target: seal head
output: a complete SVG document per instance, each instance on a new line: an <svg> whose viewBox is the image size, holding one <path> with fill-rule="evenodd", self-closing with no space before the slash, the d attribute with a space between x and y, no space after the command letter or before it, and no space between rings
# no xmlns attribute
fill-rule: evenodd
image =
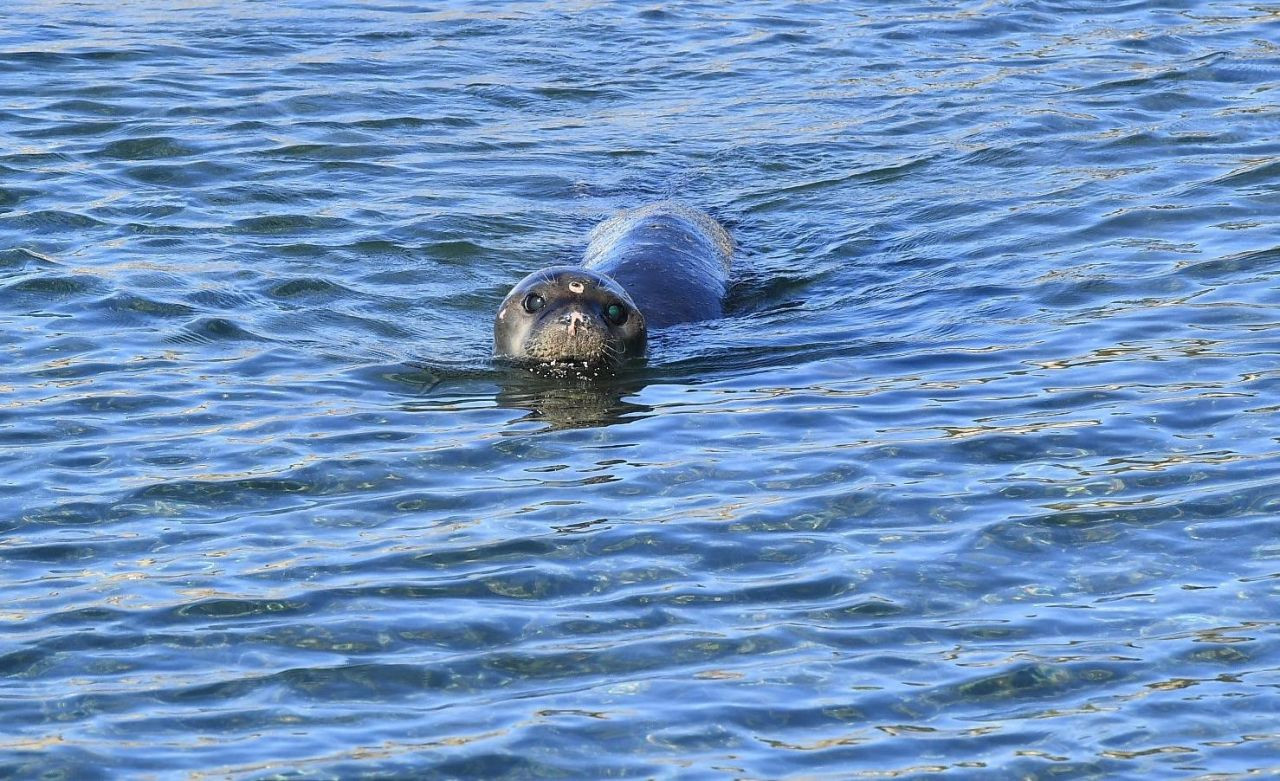
<svg viewBox="0 0 1280 781"><path fill-rule="evenodd" d="M625 290L608 276L579 266L563 266L543 269L532 273L515 286L501 304L494 322L495 355L540 373L552 375L591 375L613 373L628 360L644 355L647 334L645 319Z"/></svg>

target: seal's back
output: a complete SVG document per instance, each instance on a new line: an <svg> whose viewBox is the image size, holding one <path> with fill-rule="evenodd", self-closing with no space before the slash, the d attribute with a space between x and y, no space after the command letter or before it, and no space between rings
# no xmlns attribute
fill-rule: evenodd
<svg viewBox="0 0 1280 781"><path fill-rule="evenodd" d="M676 202L659 202L620 213L598 226L591 234L583 263L585 267L607 275L619 283L632 298L650 326L664 326L722 316L734 243L724 228L705 212Z"/></svg>

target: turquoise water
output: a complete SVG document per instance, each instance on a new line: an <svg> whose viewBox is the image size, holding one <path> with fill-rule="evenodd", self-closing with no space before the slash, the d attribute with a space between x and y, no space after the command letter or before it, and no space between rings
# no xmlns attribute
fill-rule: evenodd
<svg viewBox="0 0 1280 781"><path fill-rule="evenodd" d="M0 778L356 778L1245 778L1280 774L1280 8L1242 0L775 3L240 3L8 3L0 31ZM549 383L490 365L490 317L508 287L531 269L578 258L591 227L618 209L669 196L711 210L740 244L728 317L656 333L648 367L608 384Z"/></svg>

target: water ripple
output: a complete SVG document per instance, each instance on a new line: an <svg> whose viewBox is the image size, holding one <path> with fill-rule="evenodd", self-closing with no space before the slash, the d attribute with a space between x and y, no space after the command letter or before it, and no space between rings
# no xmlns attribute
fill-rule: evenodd
<svg viewBox="0 0 1280 781"><path fill-rule="evenodd" d="M0 126L12 141L0 154L0 485L6 603L0 611L0 672L7 680L0 776L469 777L1265 776L1276 772L1276 513L1280 466L1277 425L1277 122L1275 14L1240 2L845 4L547 8L511 3L439 9L326 2L183 7L17 3L25 24L0 32ZM709 207L740 245L727 318L655 332L648 366L605 383L548 383L489 363L492 307L529 269L579 258L590 227L619 208L666 196Z"/></svg>

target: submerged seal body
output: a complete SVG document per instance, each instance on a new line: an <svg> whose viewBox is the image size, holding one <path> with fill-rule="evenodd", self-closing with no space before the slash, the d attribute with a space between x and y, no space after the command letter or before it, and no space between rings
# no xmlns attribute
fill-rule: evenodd
<svg viewBox="0 0 1280 781"><path fill-rule="evenodd" d="M544 373L601 373L615 371L629 359L644 356L648 328L721 317L734 244L725 229L705 212L675 202L661 202L619 213L592 230L582 266L560 266L535 271L515 286L500 305L494 324L495 356Z"/></svg>

